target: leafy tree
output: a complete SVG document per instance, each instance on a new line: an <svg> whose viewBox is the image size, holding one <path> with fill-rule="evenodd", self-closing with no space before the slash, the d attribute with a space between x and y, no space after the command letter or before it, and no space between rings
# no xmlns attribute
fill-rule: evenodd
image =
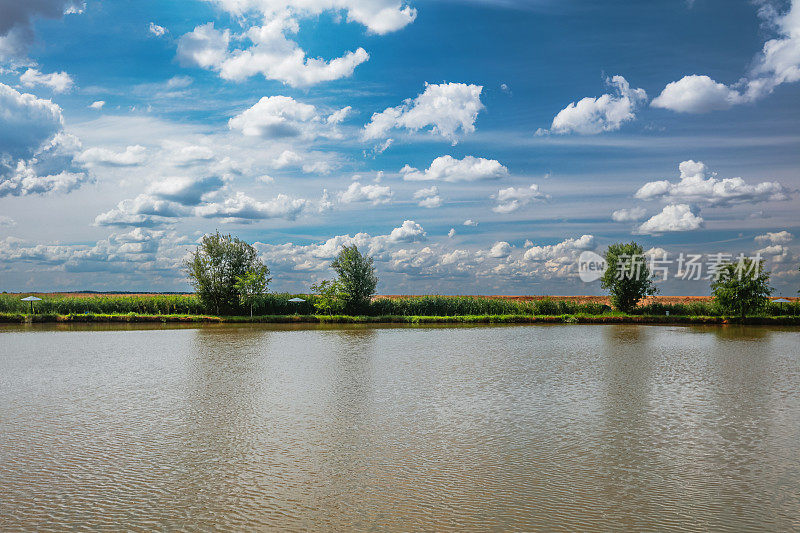
<svg viewBox="0 0 800 533"><path fill-rule="evenodd" d="M711 288L715 304L724 312L728 314L737 314L742 318L767 306L772 289L769 284L770 273L764 270L763 261L741 257L737 263L723 263L717 268L716 275L711 284Z"/></svg>
<svg viewBox="0 0 800 533"><path fill-rule="evenodd" d="M605 256L607 267L601 279L602 288L609 290L612 304L621 311L627 313L635 309L639 301L646 296L656 294L657 288L654 283L641 245L631 241L631 243L618 243L610 245L607 250Z"/></svg>
<svg viewBox="0 0 800 533"><path fill-rule="evenodd" d="M254 273L265 277L269 275L269 269L261 262L255 249L247 243L230 235L221 235L218 231L214 234L205 235L200 244L191 255L185 266L190 283L194 288L200 301L207 310L213 310L218 314L232 312L240 307L240 294L236 286L238 278Z"/></svg>
<svg viewBox="0 0 800 533"><path fill-rule="evenodd" d="M353 313L366 308L375 292L378 280L375 273L373 258L366 256L359 251L356 245L344 247L331 265L338 275L338 281L341 285L345 298L346 308Z"/></svg>
<svg viewBox="0 0 800 533"><path fill-rule="evenodd" d="M311 291L318 295L314 304L316 309L320 312L326 314L336 314L340 313L345 309L347 301L347 296L342 283L338 280L331 281L326 280L311 286Z"/></svg>
<svg viewBox="0 0 800 533"><path fill-rule="evenodd" d="M271 278L267 277L269 271L264 265L263 269L256 271L249 271L243 276L238 276L236 279L235 287L239 294L240 301L242 305L249 305L250 309L250 316L253 317L253 306L266 291Z"/></svg>

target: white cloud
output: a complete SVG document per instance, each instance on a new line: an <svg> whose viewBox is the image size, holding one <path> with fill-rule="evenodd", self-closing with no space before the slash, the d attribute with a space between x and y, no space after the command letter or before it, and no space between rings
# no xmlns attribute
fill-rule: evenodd
<svg viewBox="0 0 800 533"><path fill-rule="evenodd" d="M778 232L769 232L763 235L759 235L755 237L755 241L760 243L783 244L789 243L794 239L794 235L786 230Z"/></svg>
<svg viewBox="0 0 800 533"><path fill-rule="evenodd" d="M250 26L243 34L232 36L228 30L220 31L211 23L199 26L179 39L177 53L180 62L185 65L193 65L217 71L223 79L240 81L259 74L268 79L277 80L294 87L303 87L351 76L355 68L369 59L369 55L362 47L329 61L318 58L310 58L299 45L288 37L299 32L298 14L284 10L274 11L263 13L263 25ZM229 45L232 38L239 42L250 41L250 47L229 51Z"/></svg>
<svg viewBox="0 0 800 533"><path fill-rule="evenodd" d="M612 219L616 222L635 222L643 219L646 214L646 209L639 207L633 207L635 208L623 209L617 210L612 213Z"/></svg>
<svg viewBox="0 0 800 533"><path fill-rule="evenodd" d="M411 220L405 220L401 226L393 229L389 235L389 241L397 243L408 243L426 240L427 235L422 226Z"/></svg>
<svg viewBox="0 0 800 533"><path fill-rule="evenodd" d="M276 158L272 160L272 166L277 169L298 165L302 163L303 159L300 155L293 151L289 150L285 150Z"/></svg>
<svg viewBox="0 0 800 533"><path fill-rule="evenodd" d="M455 228L451 228L447 235L448 235L448 238L452 238L456 235L456 231Z"/></svg>
<svg viewBox="0 0 800 533"><path fill-rule="evenodd" d="M497 194L492 196L497 202L497 206L493 207L493 211L504 214L513 212L527 205L532 201L537 200L545 200L547 196L539 192L538 185L533 184L529 187L518 187L520 188L510 187L499 190Z"/></svg>
<svg viewBox="0 0 800 533"><path fill-rule="evenodd" d="M338 124L344 121L352 112L352 106L347 106L336 111L327 117L326 122L330 124Z"/></svg>
<svg viewBox="0 0 800 533"><path fill-rule="evenodd" d="M298 17L311 17L319 15L326 11L345 12L348 21L358 23L364 26L372 33L382 35L400 30L415 20L417 11L398 0L211 0L225 10L234 15L240 16L255 12L267 19L289 12Z"/></svg>
<svg viewBox="0 0 800 533"><path fill-rule="evenodd" d="M745 77L738 82L730 86L719 83L704 75L696 75L686 76L678 81L669 83L659 97L652 102L654 106L686 113L703 113L715 110L727 109L734 105L755 101L772 93L779 85L800 81L800 0L792 0L789 9L781 14L768 4L762 3L759 13L768 26L777 31L777 37L769 40L765 43L761 52L755 57L752 67Z"/></svg>
<svg viewBox="0 0 800 533"><path fill-rule="evenodd" d="M334 166L328 161L320 160L322 161L318 161L312 162L302 165L302 171L307 174L318 174L325 175L329 174L334 170Z"/></svg>
<svg viewBox="0 0 800 533"><path fill-rule="evenodd" d="M446 83L444 84L427 84L424 92L412 100L407 100L400 106L387 108L382 112L373 114L369 123L364 127L363 136L365 140L378 140L387 138L390 131L396 128L403 128L413 131L429 129L432 134L439 135L456 144L459 134L466 134L474 132L478 114L484 107L480 99L483 86L460 83Z"/></svg>
<svg viewBox="0 0 800 533"><path fill-rule="evenodd" d="M298 137L305 139L312 139L320 137L337 138L342 136L335 127L336 122L327 122L318 112L315 106L299 102L290 97L282 96L262 97L256 104L229 120L229 129L238 131L247 136L259 137L267 139L274 139Z"/></svg>
<svg viewBox="0 0 800 533"><path fill-rule="evenodd" d="M135 166L142 164L146 159L146 147L139 145L128 146L123 152L115 152L109 149L97 147L90 148L84 151L76 157L76 160L88 166Z"/></svg>
<svg viewBox="0 0 800 533"><path fill-rule="evenodd" d="M535 246L528 247L523 256L524 261L533 261L537 262L541 261L566 260L570 260L576 256L578 251L593 250L596 246L594 236L585 234L576 239L569 238L555 245Z"/></svg>
<svg viewBox="0 0 800 533"><path fill-rule="evenodd" d="M474 181L501 178L508 175L508 169L497 161L469 156L459 160L447 155L435 159L427 170L421 171L407 165L400 171L406 181L416 181L439 180L449 182L470 182Z"/></svg>
<svg viewBox="0 0 800 533"><path fill-rule="evenodd" d="M616 89L616 95L605 94L598 98L586 97L577 102L572 102L555 116L549 131L541 130L536 133L540 134L546 133L561 134L577 133L587 135L619 130L623 123L634 120L636 110L648 99L644 89L632 89L625 78L617 75L606 81L609 85Z"/></svg>
<svg viewBox="0 0 800 533"><path fill-rule="evenodd" d="M703 225L704 221L700 216L695 214L690 206L686 204L666 205L660 213L652 217L639 226L638 233L654 235L669 232L690 231L700 229Z"/></svg>
<svg viewBox="0 0 800 533"><path fill-rule="evenodd" d="M215 159L214 151L210 147L173 141L165 141L162 146L170 163L180 167L188 167L200 164L205 164Z"/></svg>
<svg viewBox="0 0 800 533"><path fill-rule="evenodd" d="M511 255L513 247L507 242L503 241L497 241L492 247L489 251L489 256L493 258L505 258Z"/></svg>
<svg viewBox="0 0 800 533"><path fill-rule="evenodd" d="M297 199L281 194L270 200L262 202L252 198L241 192L237 193L221 202L201 205L195 208L195 215L207 218L223 218L223 222L235 222L244 223L257 220L280 218L288 220L295 220L309 204L306 199Z"/></svg>
<svg viewBox="0 0 800 533"><path fill-rule="evenodd" d="M73 88L74 82L70 75L64 71L45 74L41 73L38 69L32 68L28 68L20 77L20 81L25 87L32 88L38 85L48 86L54 93L62 93L67 92Z"/></svg>
<svg viewBox="0 0 800 533"><path fill-rule="evenodd" d="M372 202L373 205L385 204L390 202L394 194L390 187L374 184L362 185L359 181L355 181L350 184L347 190L340 193L339 198L340 202L344 203L367 202Z"/></svg>
<svg viewBox="0 0 800 533"><path fill-rule="evenodd" d="M129 226L150 227L162 224L168 219L189 215L189 211L178 203L156 198L146 194L141 194L135 198L120 201L115 208L96 216L94 222L95 226Z"/></svg>
<svg viewBox="0 0 800 533"><path fill-rule="evenodd" d="M652 107L661 108L683 113L705 113L710 111L727 109L743 101L743 97L739 92L713 80L709 77L704 75L689 75L680 80L667 84L662 93L651 102Z"/></svg>
<svg viewBox="0 0 800 533"><path fill-rule="evenodd" d="M714 206L725 206L738 203L752 203L787 200L789 196L787 189L777 182L763 182L753 185L747 184L741 177L718 179L715 174L710 172L704 163L687 160L679 164L680 181L676 183L665 180L649 182L644 185L636 192L635 197L644 200L652 200L657 199L672 203L678 202Z"/></svg>
<svg viewBox="0 0 800 533"><path fill-rule="evenodd" d="M103 108L106 103L105 101L99 100L101 101L96 101L91 104L87 107L98 110Z"/></svg>
<svg viewBox="0 0 800 533"><path fill-rule="evenodd" d="M216 29L213 23L209 23L195 27L193 31L182 36L178 41L177 56L181 64L187 66L195 65L207 69L220 67L228 56L228 48L231 36L228 30L221 31Z"/></svg>
<svg viewBox="0 0 800 533"><path fill-rule="evenodd" d="M419 201L418 205L421 207L430 208L436 208L441 206L443 202L440 196L438 187L432 185L432 187L420 189L414 193L413 198Z"/></svg>
<svg viewBox="0 0 800 533"><path fill-rule="evenodd" d="M9 217L4 215L0 215L0 227L12 227L16 225L16 223L13 219Z"/></svg>
<svg viewBox="0 0 800 533"><path fill-rule="evenodd" d="M224 184L221 178L214 176L208 176L199 178L189 177L170 177L162 178L148 187L147 193L158 198L178 203L185 206L197 206L203 201L203 197L208 194L219 190Z"/></svg>
<svg viewBox="0 0 800 533"><path fill-rule="evenodd" d="M149 22L149 32L157 37L162 37L167 33L167 29L153 22Z"/></svg>
<svg viewBox="0 0 800 533"><path fill-rule="evenodd" d="M23 94L0 82L0 196L38 194L49 192L69 192L88 180L88 176L74 159L80 148L80 142L74 137L65 133L61 108L49 100L40 99L30 94Z"/></svg>
<svg viewBox="0 0 800 533"><path fill-rule="evenodd" d="M479 223L471 219L468 219L463 222L464 227L465 226L472 227L478 226Z"/></svg>

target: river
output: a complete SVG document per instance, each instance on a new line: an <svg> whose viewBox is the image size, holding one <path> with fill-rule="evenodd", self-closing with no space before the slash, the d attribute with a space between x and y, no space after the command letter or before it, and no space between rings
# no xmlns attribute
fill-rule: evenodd
<svg viewBox="0 0 800 533"><path fill-rule="evenodd" d="M0 530L129 529L350 531L621 530L751 531L800 529L800 328L589 325L442 327L404 327L223 325L194 327L0 325Z"/></svg>

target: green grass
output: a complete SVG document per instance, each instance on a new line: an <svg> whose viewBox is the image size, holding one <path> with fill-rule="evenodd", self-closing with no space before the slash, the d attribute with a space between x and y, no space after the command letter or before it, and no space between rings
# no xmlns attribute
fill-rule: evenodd
<svg viewBox="0 0 800 533"><path fill-rule="evenodd" d="M771 316L749 317L743 320L737 317L707 316L624 315L619 313L612 313L600 315L587 314L540 315L520 314L439 316L398 315L362 316L336 315L282 315L244 316L226 316L171 314L95 314L91 313L59 315L52 314L0 313L0 323L189 323L283 323L356 324L389 323L400 324L589 324L730 324L800 325L800 316Z"/></svg>
<svg viewBox="0 0 800 533"><path fill-rule="evenodd" d="M514 317L591 316L601 317L623 316L601 304L593 303L581 304L564 300L548 299L529 301L475 297L418 296L414 297L380 298L374 300L364 314L370 318L403 317L405 321L420 321L432 318L440 323L447 322L450 316L462 322L478 317L492 317L493 321L522 320ZM40 295L44 301L34 303L35 314L64 316L79 315L124 315L176 317L181 316L203 316L209 314L195 295L102 295L81 297L68 295ZM267 294L252 309L257 316L316 316L315 295ZM667 304L655 303L639 307L630 315L639 317L664 316L669 312L670 317L723 317L722 313L711 303L700 302L688 304ZM29 303L20 301L23 294L0 294L0 313L25 315L30 311ZM800 316L800 301L787 304L771 304L758 316ZM307 301L300 304L290 303L288 299L299 296ZM249 309L241 308L236 314L249 316ZM343 320L337 316L318 320ZM235 316L226 318L230 321L239 320ZM484 322L490 319L480 318Z"/></svg>

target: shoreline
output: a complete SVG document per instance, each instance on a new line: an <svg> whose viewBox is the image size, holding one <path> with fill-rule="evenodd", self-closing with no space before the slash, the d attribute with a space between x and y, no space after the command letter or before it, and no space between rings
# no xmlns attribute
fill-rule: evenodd
<svg viewBox="0 0 800 533"><path fill-rule="evenodd" d="M771 325L800 326L800 316L759 316L742 318L736 317L704 316L622 315L470 315L448 316L397 316L299 315L233 316L191 315L109 314L44 314L0 313L0 323L14 324L53 323L203 323L211 324L264 323L290 324L297 323L336 324L521 324L650 324L673 325Z"/></svg>

